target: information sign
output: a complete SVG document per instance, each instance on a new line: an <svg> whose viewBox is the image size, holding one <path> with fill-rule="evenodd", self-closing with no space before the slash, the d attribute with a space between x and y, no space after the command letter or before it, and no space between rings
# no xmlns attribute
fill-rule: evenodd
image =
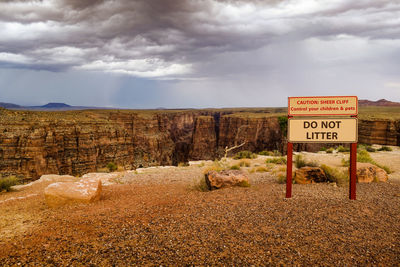
<svg viewBox="0 0 400 267"><path fill-rule="evenodd" d="M288 122L288 141L294 143L352 143L357 142L357 118L306 118L302 119L294 118L290 118Z"/></svg>
<svg viewBox="0 0 400 267"><path fill-rule="evenodd" d="M358 101L357 96L322 96L320 97L289 97L288 104L288 116L320 116L343 115L358 115Z"/></svg>

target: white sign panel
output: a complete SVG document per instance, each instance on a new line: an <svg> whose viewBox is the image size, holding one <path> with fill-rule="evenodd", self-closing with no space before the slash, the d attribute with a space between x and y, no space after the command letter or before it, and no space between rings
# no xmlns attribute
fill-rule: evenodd
<svg viewBox="0 0 400 267"><path fill-rule="evenodd" d="M320 142L323 143L356 143L358 138L357 123L357 118L306 118L303 119L293 118L288 119L288 141L294 143L316 143Z"/></svg>

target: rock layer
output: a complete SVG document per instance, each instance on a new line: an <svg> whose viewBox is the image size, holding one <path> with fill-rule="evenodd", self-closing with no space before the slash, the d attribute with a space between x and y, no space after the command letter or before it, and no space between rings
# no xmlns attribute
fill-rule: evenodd
<svg viewBox="0 0 400 267"><path fill-rule="evenodd" d="M78 176L104 168L110 161L127 169L164 165L174 165L191 160L212 160L223 156L224 148L247 142L238 150L249 150L255 152L266 150L278 150L286 152L286 140L278 122L278 115L270 114L271 110L265 109L252 110L252 112L237 110L169 110L164 111L106 110L51 112L11 111L0 108L0 176L16 175L31 179L37 179L44 174L67 174ZM400 121L377 121L359 120L359 143L372 144L400 145ZM295 144L295 150L316 151L327 144Z"/></svg>

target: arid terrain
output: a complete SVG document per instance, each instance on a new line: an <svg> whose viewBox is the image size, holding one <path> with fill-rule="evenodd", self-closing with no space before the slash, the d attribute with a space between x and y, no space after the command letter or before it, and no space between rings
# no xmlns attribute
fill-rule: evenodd
<svg viewBox="0 0 400 267"><path fill-rule="evenodd" d="M237 187L205 192L199 191L199 182L203 176L203 171L214 163L210 161L191 162L188 167L160 167L140 169L133 171L114 173L103 188L101 200L92 204L71 205L53 209L46 207L43 192L47 182L39 182L20 191L0 194L0 261L2 266L23 265L114 265L123 266L135 264L146 265L303 265L373 265L398 266L400 258L400 148L393 147L394 151L370 153L378 163L389 166L393 171L387 183L357 184L357 201L348 200L348 187L326 184L293 185L293 199L285 199L285 185L277 183L279 172L284 171L284 165L269 166L268 171L253 171L262 166L266 166L265 161L269 156L259 156L251 161L250 167L241 167L248 173L252 187L246 188ZM305 153L305 159L340 167L342 158L348 158L348 153ZM237 164L235 160L229 159L227 165Z"/></svg>

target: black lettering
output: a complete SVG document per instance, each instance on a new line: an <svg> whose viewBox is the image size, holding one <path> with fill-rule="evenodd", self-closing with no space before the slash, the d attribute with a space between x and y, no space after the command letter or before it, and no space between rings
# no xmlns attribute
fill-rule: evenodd
<svg viewBox="0 0 400 267"><path fill-rule="evenodd" d="M316 121L312 121L311 124L311 128L316 128L318 125Z"/></svg>
<svg viewBox="0 0 400 267"><path fill-rule="evenodd" d="M310 122L306 121L304 121L304 128L306 129L310 127Z"/></svg>
<svg viewBox="0 0 400 267"><path fill-rule="evenodd" d="M336 121L337 125L338 130L340 127L340 125L341 121Z"/></svg>
<svg viewBox="0 0 400 267"><path fill-rule="evenodd" d="M327 121L322 121L321 126L321 128L327 128Z"/></svg>
<svg viewBox="0 0 400 267"><path fill-rule="evenodd" d="M338 140L336 139L338 139L337 136L338 133L337 132L333 132L332 135L332 139Z"/></svg>

